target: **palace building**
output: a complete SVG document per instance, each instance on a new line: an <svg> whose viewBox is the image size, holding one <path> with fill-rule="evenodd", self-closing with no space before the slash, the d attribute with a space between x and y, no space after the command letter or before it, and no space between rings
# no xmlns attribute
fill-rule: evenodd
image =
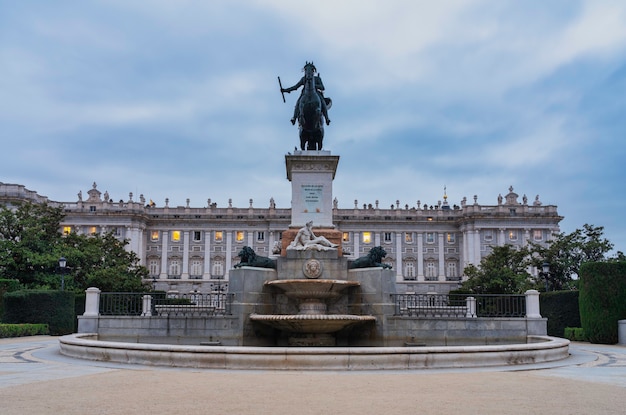
<svg viewBox="0 0 626 415"><path fill-rule="evenodd" d="M182 292L206 292L227 286L230 271L239 261L238 254L243 246L251 246L258 255L267 256L279 254L284 232L293 227L291 208L277 208L272 198L265 207L255 207L252 198L247 207L219 207L209 199L204 207L192 207L188 198L185 206L170 206L168 198L161 207L141 196L137 199L131 192L126 200L115 200L107 192L103 194L94 182L84 198L81 190L76 201L66 202L53 201L19 184L0 183L0 204L11 207L21 202L46 203L52 206L63 206L66 215L62 225L62 232L89 234L112 232L119 238L129 240L128 248L136 253L149 271L151 280L156 289ZM480 204L476 195L469 201L465 198L457 205L450 206L444 191L443 200L434 205L421 204L400 206L400 201L384 209L377 200L373 205L355 201L351 207L339 206L338 198L332 199L332 224L342 235L342 255L354 258L366 255L372 247L382 246L388 254L383 261L392 266L396 273L397 292L444 293L456 288L463 279L463 270L467 265L476 264L495 246L508 244L522 247L529 241L545 243L559 230L560 217L556 205L544 205L537 197L529 203L525 194L521 199L511 186L505 196L495 195L493 204Z"/></svg>

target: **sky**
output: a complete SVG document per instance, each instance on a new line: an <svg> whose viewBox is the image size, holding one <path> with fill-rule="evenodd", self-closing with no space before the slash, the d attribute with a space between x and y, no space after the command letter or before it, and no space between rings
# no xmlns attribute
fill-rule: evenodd
<svg viewBox="0 0 626 415"><path fill-rule="evenodd" d="M298 145L298 130L289 123L299 91L281 97L277 76L286 88L299 81L305 61L313 61L333 102L323 147L341 158L332 191L342 209L378 201L380 206L434 204L443 199L444 187L451 206L476 195L479 204L492 205L513 186L514 192L559 208L562 232L571 232L587 224L601 226L616 250L626 251L626 186L626 1L576 0L516 1L499 0L385 1L189 0L27 1L0 2L0 182L21 184L55 201L74 202L95 183L115 200L143 195L161 207L167 197L173 206L205 207L209 198L223 208L231 198L234 207L267 207L273 197L278 208L290 208L291 186L286 177L284 156Z"/></svg>

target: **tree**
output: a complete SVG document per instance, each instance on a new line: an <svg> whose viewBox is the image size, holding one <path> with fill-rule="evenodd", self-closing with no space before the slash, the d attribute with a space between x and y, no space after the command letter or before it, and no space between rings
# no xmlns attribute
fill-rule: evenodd
<svg viewBox="0 0 626 415"><path fill-rule="evenodd" d="M462 283L462 289L466 289L478 294L520 294L533 287L533 280L531 275L527 272L528 262L528 251L524 249L517 249L509 244L502 246L494 246L491 253L483 258L478 266L470 265L463 270L468 279Z"/></svg>
<svg viewBox="0 0 626 415"><path fill-rule="evenodd" d="M64 217L62 209L40 204L24 203L15 210L0 207L0 277L19 280L26 288L58 288L60 284L58 261L60 257L65 257L69 268L64 278L68 290L82 291L91 286L95 286L104 291L143 291L147 289L142 283L142 279L148 277L148 270L139 264L139 259L135 253L126 249L127 240L118 241L112 233L101 235L79 235L74 233L63 235L60 231L60 224Z"/></svg>
<svg viewBox="0 0 626 415"><path fill-rule="evenodd" d="M529 249L532 259L530 263L540 269L543 263L548 263L550 268L549 275L544 276L548 288L554 290L571 289L575 287L574 279L577 278L580 267L584 262L601 262L609 260L607 253L613 248L613 244L607 239L603 238L603 227L585 224L582 229L578 229L568 234L560 233L546 246L541 245L533 242L529 242ZM623 253L618 252L616 259L623 257Z"/></svg>

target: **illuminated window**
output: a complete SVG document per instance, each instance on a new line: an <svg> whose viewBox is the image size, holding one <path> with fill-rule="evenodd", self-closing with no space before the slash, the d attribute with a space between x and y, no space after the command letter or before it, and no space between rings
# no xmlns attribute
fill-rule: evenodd
<svg viewBox="0 0 626 415"><path fill-rule="evenodd" d="M181 231L172 231L172 241L175 242L179 242L181 239Z"/></svg>
<svg viewBox="0 0 626 415"><path fill-rule="evenodd" d="M371 243L371 232L363 232L362 237L363 243Z"/></svg>
<svg viewBox="0 0 626 415"><path fill-rule="evenodd" d="M435 242L435 234L431 232L427 233L426 234L426 242L430 244L431 244Z"/></svg>
<svg viewBox="0 0 626 415"><path fill-rule="evenodd" d="M237 231L236 234L236 241L238 242L242 242L244 239L244 232L242 231Z"/></svg>
<svg viewBox="0 0 626 415"><path fill-rule="evenodd" d="M93 226L89 228L89 234L93 235L97 233L97 227L95 226Z"/></svg>
<svg viewBox="0 0 626 415"><path fill-rule="evenodd" d="M215 234L215 241L221 242L223 239L223 232L221 231L216 231Z"/></svg>
<svg viewBox="0 0 626 415"><path fill-rule="evenodd" d="M348 232L343 232L342 235L342 242L349 242L350 240L350 233Z"/></svg>
<svg viewBox="0 0 626 415"><path fill-rule="evenodd" d="M408 243L413 243L413 234L409 232L408 232L406 233L405 234L405 242Z"/></svg>
<svg viewBox="0 0 626 415"><path fill-rule="evenodd" d="M453 233L447 233L447 242L450 243L455 243L455 234Z"/></svg>
<svg viewBox="0 0 626 415"><path fill-rule="evenodd" d="M72 227L70 226L64 226L63 229L63 234L65 234L66 235L71 233L72 231Z"/></svg>
<svg viewBox="0 0 626 415"><path fill-rule="evenodd" d="M517 239L517 232L513 230L509 231L509 240L514 241L518 240Z"/></svg>
<svg viewBox="0 0 626 415"><path fill-rule="evenodd" d="M159 231L152 231L151 234L151 240L154 241L158 241L159 239Z"/></svg>

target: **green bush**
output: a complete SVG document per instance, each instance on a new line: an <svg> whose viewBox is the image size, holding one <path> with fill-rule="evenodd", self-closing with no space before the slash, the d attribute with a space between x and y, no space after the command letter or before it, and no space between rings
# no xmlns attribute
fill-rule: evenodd
<svg viewBox="0 0 626 415"><path fill-rule="evenodd" d="M579 273L580 281L579 310L580 308L581 325L590 343L615 344L618 340L618 321L626 318L626 262L592 262L581 265Z"/></svg>
<svg viewBox="0 0 626 415"><path fill-rule="evenodd" d="M564 329L567 327L581 327L579 308L579 291L554 291L540 294L540 308L542 317L547 318L547 334L551 336L560 337L564 337Z"/></svg>
<svg viewBox="0 0 626 415"><path fill-rule="evenodd" d="M4 303L2 299L5 293L20 290L20 282L16 279L0 279L0 322L4 312Z"/></svg>
<svg viewBox="0 0 626 415"><path fill-rule="evenodd" d="M45 335L49 334L49 326L46 324L0 324L0 338L18 337L40 335Z"/></svg>
<svg viewBox="0 0 626 415"><path fill-rule="evenodd" d="M586 341L586 338L584 334L584 330L582 328L578 327L566 327L564 330L564 338L568 339L572 341Z"/></svg>
<svg viewBox="0 0 626 415"><path fill-rule="evenodd" d="M49 325L50 334L55 335L60 335L72 333L74 329L74 321L75 317L74 306L74 293L69 291L33 290L24 290L7 293L4 297L5 312L3 322L16 324L21 323L40 323Z"/></svg>

